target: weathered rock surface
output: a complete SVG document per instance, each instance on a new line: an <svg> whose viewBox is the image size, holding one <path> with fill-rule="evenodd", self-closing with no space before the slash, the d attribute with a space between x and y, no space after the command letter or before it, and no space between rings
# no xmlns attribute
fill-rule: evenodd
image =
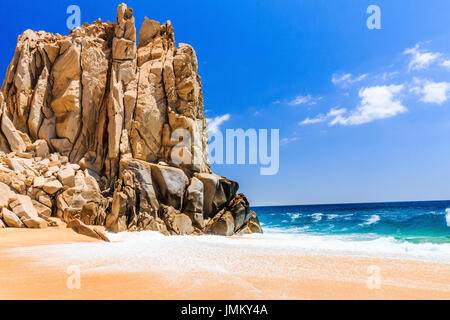
<svg viewBox="0 0 450 320"><path fill-rule="evenodd" d="M110 241L107 237L102 231L95 228L91 228L80 221L80 220L76 219L67 224L67 228L71 228L72 229L76 232L83 235L100 240L108 242L110 242Z"/></svg>
<svg viewBox="0 0 450 320"><path fill-rule="evenodd" d="M79 232L91 236L104 238L89 225L105 226L113 232L152 230L168 235L188 235L206 233L229 235L261 232L258 220L243 195L236 195L239 187L237 183L212 173L209 164L208 136L203 108L203 95L196 54L193 48L186 44L176 45L171 21L161 24L146 17L137 36L133 10L122 3L118 8L116 23L98 21L90 25L86 24L72 31L68 36L28 30L19 36L14 56L8 68L0 93L0 207L2 211L0 226L38 228L60 226L64 221Z"/></svg>
<svg viewBox="0 0 450 320"><path fill-rule="evenodd" d="M25 226L24 225L20 219L14 213L9 210L5 208L3 208L2 211L2 218L5 223L8 227L15 228L22 228Z"/></svg>
<svg viewBox="0 0 450 320"><path fill-rule="evenodd" d="M260 226L259 221L255 213L250 210L249 204L246 198L243 194L237 194L235 198L212 219L211 219L205 229L205 233L227 236L257 233L262 233L262 230Z"/></svg>
<svg viewBox="0 0 450 320"><path fill-rule="evenodd" d="M204 214L203 215L204 210L203 205L204 207L204 186L202 182L194 176L191 180L190 184L186 191L184 208L183 210L191 219L194 225L195 226L201 229L203 229L205 225Z"/></svg>

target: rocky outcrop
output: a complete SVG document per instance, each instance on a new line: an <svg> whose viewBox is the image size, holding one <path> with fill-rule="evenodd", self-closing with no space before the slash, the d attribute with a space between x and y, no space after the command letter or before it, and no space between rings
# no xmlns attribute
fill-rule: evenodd
<svg viewBox="0 0 450 320"><path fill-rule="evenodd" d="M137 37L133 10L122 3L118 8L116 23L98 21L74 29L68 36L26 30L18 39L17 47L0 91L0 207L2 211L2 225L16 227L43 228L57 224L54 219L58 218L80 229L90 225L105 226L114 232L152 230L167 234L187 235L206 233L229 235L256 232L261 232L257 218L250 212L248 203L243 195L237 195L239 184L211 173L209 163L208 138L203 106L202 86L195 51L187 44L176 45L171 21L161 24L146 17Z"/></svg>

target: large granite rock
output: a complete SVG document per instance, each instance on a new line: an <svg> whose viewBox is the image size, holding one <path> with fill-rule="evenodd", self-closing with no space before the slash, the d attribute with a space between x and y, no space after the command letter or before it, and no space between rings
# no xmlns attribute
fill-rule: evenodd
<svg viewBox="0 0 450 320"><path fill-rule="evenodd" d="M204 187L204 214L211 218L215 216L215 214L225 207L225 205L231 201L234 197L239 188L238 183L219 176L214 174L197 174L196 177L203 183Z"/></svg>
<svg viewBox="0 0 450 320"><path fill-rule="evenodd" d="M260 231L258 219L250 212L248 203L244 196L236 196L239 187L237 183L212 173L209 164L208 135L203 107L203 95L196 54L193 48L186 44L176 45L171 22L162 23L146 18L137 35L133 10L123 3L117 8L117 17L114 23L98 20L75 29L68 36L28 30L19 36L16 49L0 90L0 207L3 211L2 220L5 226L37 228L62 225L53 219L59 218L75 229L94 235L88 225L102 225L115 232L151 230L168 235L187 235L205 233L229 235Z"/></svg>
<svg viewBox="0 0 450 320"><path fill-rule="evenodd" d="M214 218L210 220L204 231L209 234L221 235L226 236L249 234L258 233L262 233L259 221L255 213L250 210L249 204L246 198L243 194L237 194L233 200L228 203L226 207L221 210Z"/></svg>
<svg viewBox="0 0 450 320"><path fill-rule="evenodd" d="M204 186L202 182L195 177L193 177L188 188L187 187L185 198L183 212L189 216L196 227L203 229L205 225L203 210L204 204Z"/></svg>
<svg viewBox="0 0 450 320"><path fill-rule="evenodd" d="M8 227L15 228L23 228L25 227L22 221L18 218L16 214L5 208L3 208L1 214L2 214L2 218L5 223Z"/></svg>
<svg viewBox="0 0 450 320"><path fill-rule="evenodd" d="M71 228L72 229L76 232L83 235L103 241L107 242L111 242L110 241L104 233L100 230L96 228L89 227L79 220L77 219L71 221L67 224L67 228Z"/></svg>

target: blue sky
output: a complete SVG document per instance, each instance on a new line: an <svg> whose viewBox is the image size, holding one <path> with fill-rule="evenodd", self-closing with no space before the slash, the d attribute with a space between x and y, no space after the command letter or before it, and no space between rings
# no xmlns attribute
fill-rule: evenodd
<svg viewBox="0 0 450 320"><path fill-rule="evenodd" d="M238 128L281 129L280 172L273 176L260 176L259 166L216 165L212 168L218 173L238 181L252 204L301 204L450 199L450 24L449 20L450 2L446 0L424 1L411 0L379 1L351 0L241 1L127 1L134 10L138 29L145 16L160 21L172 20L175 30L176 41L192 44L197 52L204 90L206 115L211 119L228 115L220 125L221 130ZM73 3L81 7L82 23L101 19L115 21L116 1L84 1L6 2L0 3L0 26L3 31L0 58L0 75L4 75L14 52L17 36L28 28L66 34L66 8ZM381 8L381 30L368 30L366 8L373 3Z"/></svg>

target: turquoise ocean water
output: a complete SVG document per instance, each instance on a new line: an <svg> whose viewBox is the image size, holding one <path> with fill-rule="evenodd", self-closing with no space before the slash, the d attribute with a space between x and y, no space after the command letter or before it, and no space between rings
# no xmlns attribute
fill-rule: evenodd
<svg viewBox="0 0 450 320"><path fill-rule="evenodd" d="M373 239L390 236L396 239L417 243L429 242L434 243L450 243L450 201L436 201L432 202L412 202L390 203L356 204L294 206L260 207L253 209L258 215L265 229L269 232L275 232L299 234L305 234L348 235L359 236L363 239Z"/></svg>
<svg viewBox="0 0 450 320"><path fill-rule="evenodd" d="M293 206L261 207L252 208L258 215L265 232L265 236L274 240L284 239L308 249L312 250L340 252L356 252L363 255L380 256L395 258L399 257L416 258L450 263L450 201L430 201L428 202L411 202L355 204L319 205Z"/></svg>

